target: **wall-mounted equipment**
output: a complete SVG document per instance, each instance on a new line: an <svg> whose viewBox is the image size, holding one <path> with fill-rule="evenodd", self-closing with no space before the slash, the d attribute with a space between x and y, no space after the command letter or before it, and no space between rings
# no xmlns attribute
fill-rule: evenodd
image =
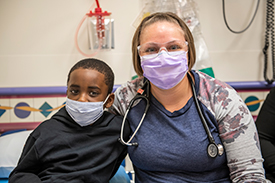
<svg viewBox="0 0 275 183"><path fill-rule="evenodd" d="M264 77L265 81L269 84L272 84L275 80L275 43L274 24L274 0L267 0L266 5L267 5L266 10L266 23L265 40L265 44L263 49L264 59ZM272 78L270 79L269 80L267 76L268 58L268 54L271 54L272 68Z"/></svg>
<svg viewBox="0 0 275 183"><path fill-rule="evenodd" d="M95 0L97 5L97 6L94 11L95 12L92 11L94 4L92 6L82 19L79 24L76 31L75 36L75 44L78 51L83 55L87 57L92 57L96 55L100 50L107 50L114 49L114 21L115 20L111 19L111 12L103 11L102 10L99 4L99 0ZM88 38L87 39L89 49L94 52L91 54L84 53L80 48L78 44L78 36L79 30L85 20L87 21Z"/></svg>

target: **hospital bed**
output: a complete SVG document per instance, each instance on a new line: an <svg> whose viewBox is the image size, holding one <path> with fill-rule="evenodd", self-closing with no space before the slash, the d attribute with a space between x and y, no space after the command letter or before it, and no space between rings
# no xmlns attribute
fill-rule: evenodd
<svg viewBox="0 0 275 183"><path fill-rule="evenodd" d="M26 140L29 135L32 131L33 130L29 130L21 129L23 130L18 130L8 131L0 135L0 183L4 183L8 182L8 177L10 173L14 168L16 165L21 153Z"/></svg>

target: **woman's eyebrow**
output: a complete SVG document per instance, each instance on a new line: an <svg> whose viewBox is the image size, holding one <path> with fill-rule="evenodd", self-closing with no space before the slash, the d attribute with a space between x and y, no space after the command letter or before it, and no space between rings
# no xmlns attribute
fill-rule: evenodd
<svg viewBox="0 0 275 183"><path fill-rule="evenodd" d="M160 43L153 42L149 42L144 44L154 45L158 45Z"/></svg>

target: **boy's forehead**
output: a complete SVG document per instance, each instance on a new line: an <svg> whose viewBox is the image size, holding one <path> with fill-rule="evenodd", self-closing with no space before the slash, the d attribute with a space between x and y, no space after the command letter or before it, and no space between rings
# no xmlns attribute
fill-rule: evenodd
<svg viewBox="0 0 275 183"><path fill-rule="evenodd" d="M91 69L79 68L75 70L71 73L69 80L68 85L73 84L102 84L106 85L104 81L105 79L105 75L100 72L94 69Z"/></svg>

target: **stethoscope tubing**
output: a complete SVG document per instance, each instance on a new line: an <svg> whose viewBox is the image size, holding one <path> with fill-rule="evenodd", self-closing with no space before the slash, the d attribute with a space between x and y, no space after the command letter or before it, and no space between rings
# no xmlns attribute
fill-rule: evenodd
<svg viewBox="0 0 275 183"><path fill-rule="evenodd" d="M123 144L129 146L138 146L138 143L136 142L131 143L132 140L141 126L148 111L150 105L149 96L150 82L146 79L142 88L142 94L138 92L136 96L131 100L122 121L121 131L119 141ZM146 106L144 112L140 121L136 129L133 133L132 135L126 143L123 139L123 134L124 130L125 122L127 118L128 114L134 103L138 99L142 100L143 99L147 100L146 101ZM210 157L213 158L217 157L217 155L222 155L224 151L223 146L220 144L217 145L208 127L207 123L199 105L193 81L189 73L190 72L187 72L187 76L191 86L192 92L196 107L203 125L208 137L209 143L207 147L207 152ZM144 92L145 86L147 91L146 96L143 94Z"/></svg>
<svg viewBox="0 0 275 183"><path fill-rule="evenodd" d="M137 142L131 143L130 143L131 141L134 137L141 126L143 122L149 108L149 99L147 97L140 95L136 95L131 101L129 105L123 118L121 131L120 136L120 141L124 144L130 146L137 146L138 144ZM128 141L126 143L123 139L123 133L126 119L129 112L133 104L137 99L145 99L147 103L146 106L145 110L139 123L139 124L134 132Z"/></svg>
<svg viewBox="0 0 275 183"><path fill-rule="evenodd" d="M197 97L195 90L193 81L189 73L187 73L187 76L191 85L192 89L193 97L196 104L196 107L199 114L200 118L202 121L203 125L208 137L209 142L211 143L215 143L215 141L209 129L206 120L205 122L205 117L204 117L198 102Z"/></svg>

